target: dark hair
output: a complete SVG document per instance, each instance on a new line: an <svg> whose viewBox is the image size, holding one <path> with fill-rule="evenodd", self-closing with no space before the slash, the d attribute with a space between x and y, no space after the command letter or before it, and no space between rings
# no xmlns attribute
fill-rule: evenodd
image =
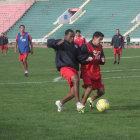
<svg viewBox="0 0 140 140"><path fill-rule="evenodd" d="M25 28L25 25L20 25L19 28L22 26Z"/></svg>
<svg viewBox="0 0 140 140"><path fill-rule="evenodd" d="M75 32L71 29L67 29L65 32L65 36L66 35L70 32L74 33Z"/></svg>
<svg viewBox="0 0 140 140"><path fill-rule="evenodd" d="M118 30L119 32L119 29L115 29Z"/></svg>
<svg viewBox="0 0 140 140"><path fill-rule="evenodd" d="M76 30L76 34L77 32L81 33L81 31L80 30Z"/></svg>
<svg viewBox="0 0 140 140"><path fill-rule="evenodd" d="M93 34L93 38L96 37L96 38L100 37L104 37L104 34L100 32L96 31L98 32L96 32Z"/></svg>

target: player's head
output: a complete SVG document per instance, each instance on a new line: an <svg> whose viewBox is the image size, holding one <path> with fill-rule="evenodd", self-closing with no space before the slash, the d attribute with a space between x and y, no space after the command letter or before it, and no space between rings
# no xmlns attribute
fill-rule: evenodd
<svg viewBox="0 0 140 140"><path fill-rule="evenodd" d="M93 41L94 45L98 46L99 44L100 46L101 41L102 42L104 35L103 33L99 32L95 32L93 35L92 43Z"/></svg>
<svg viewBox="0 0 140 140"><path fill-rule="evenodd" d="M65 31L65 40L66 40L70 43L72 43L74 41L74 37L75 35L73 30L71 29L69 29Z"/></svg>
<svg viewBox="0 0 140 140"><path fill-rule="evenodd" d="M20 25L19 27L21 33L22 31L22 34L25 30L25 25Z"/></svg>
<svg viewBox="0 0 140 140"><path fill-rule="evenodd" d="M119 29L116 29L116 34L119 35L120 31Z"/></svg>
<svg viewBox="0 0 140 140"><path fill-rule="evenodd" d="M76 30L76 36L79 37L80 37L81 31L80 30Z"/></svg>

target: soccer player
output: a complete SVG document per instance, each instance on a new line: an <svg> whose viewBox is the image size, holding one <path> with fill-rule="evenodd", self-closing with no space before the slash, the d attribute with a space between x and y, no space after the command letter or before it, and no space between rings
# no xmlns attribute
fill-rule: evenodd
<svg viewBox="0 0 140 140"><path fill-rule="evenodd" d="M8 39L5 33L4 34L4 44L5 56L7 55L8 45Z"/></svg>
<svg viewBox="0 0 140 140"><path fill-rule="evenodd" d="M28 55L31 51L31 54L33 54L33 48L32 39L29 33L25 32L25 27L24 25L20 25L19 30L20 28L20 33L17 34L16 38L15 53L17 52L17 47L18 45L19 53L19 60L23 62L22 63L24 71L26 78L28 75L28 66L27 61Z"/></svg>
<svg viewBox="0 0 140 140"><path fill-rule="evenodd" d="M84 36L81 36L81 31L80 30L76 30L76 35L74 39L74 42L80 46L81 47L85 42L86 44L86 40Z"/></svg>
<svg viewBox="0 0 140 140"><path fill-rule="evenodd" d="M118 65L120 62L120 56L122 52L123 40L123 38L121 34L120 33L119 29L116 29L116 35L114 35L111 42L111 46L113 46L114 50L114 64L116 64L117 63L116 58L116 54L118 54Z"/></svg>
<svg viewBox="0 0 140 140"><path fill-rule="evenodd" d="M70 93L69 93L60 101L61 100L56 101L56 105L58 109L58 112L61 112L62 110L63 105L70 100L75 97L76 101L76 103L77 111L81 111L84 107L85 106L81 104L79 100L79 76L77 71L79 70L79 62L82 63L86 63L86 61L90 61L94 58L90 57L90 54L92 57L92 52L91 54L87 52L88 53L83 53L81 52L81 48L76 44L74 42L74 31L70 29L69 29L65 31L65 39L57 39L59 40L52 39L48 39L47 44L48 47L54 49L56 53L56 66L58 70L59 71L60 71L62 77L66 79L68 81L70 89Z"/></svg>
<svg viewBox="0 0 140 140"><path fill-rule="evenodd" d="M0 39L1 53L2 57L3 55L3 49L5 52L5 57L7 54L7 49L8 39L5 34L6 33L1 33Z"/></svg>
<svg viewBox="0 0 140 140"><path fill-rule="evenodd" d="M97 91L92 98L89 99L88 102L91 108L93 107L94 103L93 101L98 98L105 94L104 85L102 82L102 80L100 70L100 65L104 65L105 63L105 58L103 50L101 43L101 40L102 42L104 36L103 33L99 32L95 32L93 35L93 36L92 40L87 43L82 45L81 50L84 52L93 52L93 60L87 64L85 65L81 65L81 77L83 80L84 83L82 87L86 89L81 102L84 106L90 94L93 90L97 90Z"/></svg>

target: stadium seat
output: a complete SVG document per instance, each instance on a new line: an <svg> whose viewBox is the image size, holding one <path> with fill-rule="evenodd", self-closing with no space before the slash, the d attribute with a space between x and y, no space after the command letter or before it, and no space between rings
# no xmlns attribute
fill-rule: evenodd
<svg viewBox="0 0 140 140"><path fill-rule="evenodd" d="M16 23L16 21L20 19L23 14L28 10L33 3L18 3L16 4L4 5L0 5L0 32L4 32L6 31L12 26Z"/></svg>
<svg viewBox="0 0 140 140"><path fill-rule="evenodd" d="M90 2L83 8L87 12L74 23L72 24L67 24L63 26L53 34L49 37L58 38L62 38L64 35L64 30L65 30L69 28L75 29L73 30L79 29L81 30L83 35L87 38L91 38L94 31L100 31L105 34L105 38L111 38L115 32L115 29L120 29L122 35L123 34L128 31L131 27L135 25L135 23L131 23L131 21L139 12L139 7L140 1L138 0L131 1L125 0L122 1L120 0L117 1L107 0L104 3L104 0L99 1L97 0L90 0ZM35 3L25 15L7 32L8 37L12 39L15 38L15 37L18 32L18 28L20 24L24 24L26 26L26 30L31 33L32 38L37 39L44 37L47 34L53 30L51 29L53 29L59 25L53 25L53 24L62 13L68 8L78 8L84 2L86 1L82 0L73 0L69 1L63 0L52 0L50 1L36 1ZM137 37L137 34L133 34L131 35L136 35Z"/></svg>

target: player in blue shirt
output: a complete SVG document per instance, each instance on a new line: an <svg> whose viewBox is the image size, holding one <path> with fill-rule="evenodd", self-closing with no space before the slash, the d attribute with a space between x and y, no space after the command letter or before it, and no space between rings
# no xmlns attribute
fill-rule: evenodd
<svg viewBox="0 0 140 140"><path fill-rule="evenodd" d="M27 61L28 55L31 51L31 54L33 54L33 48L32 39L29 33L25 32L25 27L24 25L20 25L20 33L17 34L16 39L15 54L17 51L17 47L18 45L19 55L19 60L22 61L23 68L25 73L25 76L28 76L28 66Z"/></svg>

